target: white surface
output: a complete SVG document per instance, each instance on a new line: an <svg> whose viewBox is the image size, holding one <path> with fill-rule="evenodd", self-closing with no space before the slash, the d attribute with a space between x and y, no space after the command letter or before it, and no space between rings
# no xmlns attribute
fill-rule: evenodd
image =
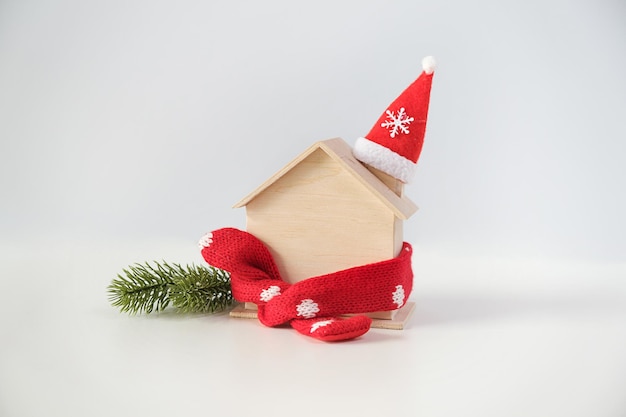
<svg viewBox="0 0 626 417"><path fill-rule="evenodd" d="M372 329L360 339L334 345L307 338L288 328L265 328L255 320L233 319L226 316L178 316L173 314L127 317L108 306L104 289L121 266L154 253L166 253L175 260L195 261L185 256L194 248L174 242L95 246L91 249L45 246L33 253L22 254L11 248L3 249L2 276L13 279L3 285L4 300L0 307L3 352L0 358L0 416L138 416L229 415L317 416L321 415L534 416L623 416L626 412L624 389L626 385L626 267L573 262L561 263L515 259L445 257L424 251L416 250L416 286L412 298L418 305L406 331Z"/></svg>
<svg viewBox="0 0 626 417"><path fill-rule="evenodd" d="M622 1L429 1L226 2L133 0L98 2L71 0L0 0L0 285L0 416L75 416L219 414L329 415L392 415L402 413L429 416L626 416L626 270L626 140L626 49L626 4ZM244 214L229 207L315 141L340 135L349 142L367 133L387 104L419 74L421 57L432 54L438 60L426 137L415 180L405 191L421 208L406 225L406 239L414 244L417 280L413 298L418 307L407 332L373 331L353 343L321 344L284 329L266 329L251 321L232 321L224 317L125 317L107 305L105 287L123 266L144 260L199 261L195 243L205 231L225 226L244 227Z"/></svg>

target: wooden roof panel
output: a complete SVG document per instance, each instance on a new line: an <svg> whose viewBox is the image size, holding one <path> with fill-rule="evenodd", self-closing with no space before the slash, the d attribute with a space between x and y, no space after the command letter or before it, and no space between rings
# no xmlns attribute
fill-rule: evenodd
<svg viewBox="0 0 626 417"><path fill-rule="evenodd" d="M234 205L235 209L246 205L279 179L318 149L322 150L342 167L386 206L400 219L405 220L417 211L417 206L408 198L398 196L353 156L351 147L342 138L336 138L317 142L299 155L244 198Z"/></svg>

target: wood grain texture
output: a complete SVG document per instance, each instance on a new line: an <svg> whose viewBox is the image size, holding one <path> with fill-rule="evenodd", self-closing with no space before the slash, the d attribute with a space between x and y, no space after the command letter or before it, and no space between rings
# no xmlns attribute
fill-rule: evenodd
<svg viewBox="0 0 626 417"><path fill-rule="evenodd" d="M396 220L394 213L323 151L319 148L274 182L247 205L247 230L266 244L277 263L281 274L286 281L294 283L307 278L392 258L398 255L400 248L396 244L396 228L401 226Z"/></svg>
<svg viewBox="0 0 626 417"><path fill-rule="evenodd" d="M365 166L354 158L351 147L339 137L315 143L234 206L246 208L247 231L261 240L269 249L284 280L293 283L309 278L357 266L383 261L398 256L403 242L403 220L408 219L417 209L414 203L403 195L403 183L377 170ZM392 319L395 312L385 311L371 314L378 319Z"/></svg>
<svg viewBox="0 0 626 417"><path fill-rule="evenodd" d="M351 147L341 138L335 138L328 140L317 142L308 149L295 158L279 171L267 180L244 198L234 205L235 208L244 207L266 189L305 159L312 153L319 149L323 150L328 156L334 160L353 177L369 190L369 191L392 211L397 217L403 220L407 219L417 211L417 206L409 199L405 196L399 196L364 165L353 156Z"/></svg>

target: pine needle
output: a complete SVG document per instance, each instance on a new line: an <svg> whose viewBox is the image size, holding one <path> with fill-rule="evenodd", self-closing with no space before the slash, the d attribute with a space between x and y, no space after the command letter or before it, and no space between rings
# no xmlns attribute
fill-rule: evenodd
<svg viewBox="0 0 626 417"><path fill-rule="evenodd" d="M177 264L173 264L153 262L154 266L146 262L145 264L137 264L130 266L115 278L108 287L109 300L114 307L118 307L123 312L131 314L159 312L165 309L171 303L180 313L214 313L224 310L233 303L229 273L216 268L192 265L183 267Z"/></svg>
<svg viewBox="0 0 626 417"><path fill-rule="evenodd" d="M196 312L205 313L212 313L224 310L231 305L233 301L230 283L230 277L225 271L211 267L206 268L192 265L185 268L175 264L177 276L174 284L170 289L170 298L174 306L182 313L192 313Z"/></svg>

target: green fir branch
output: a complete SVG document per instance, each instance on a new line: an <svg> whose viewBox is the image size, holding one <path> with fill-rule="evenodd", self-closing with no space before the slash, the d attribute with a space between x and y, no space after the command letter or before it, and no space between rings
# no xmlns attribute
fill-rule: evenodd
<svg viewBox="0 0 626 417"><path fill-rule="evenodd" d="M130 314L158 312L166 308L171 303L180 313L213 313L224 310L233 303L229 273L216 268L192 265L183 267L177 264L169 264L163 260L162 264L157 262L133 265L123 270L123 275L119 274L108 287L109 300L114 307L118 307L122 311Z"/></svg>
<svg viewBox="0 0 626 417"><path fill-rule="evenodd" d="M233 299L231 289L229 274L222 270L211 267L207 268L193 265L184 268L179 265L175 265L176 273L176 284L170 288L170 298L174 307L183 313L192 313L196 312L207 313L212 313L224 310L233 303Z"/></svg>

